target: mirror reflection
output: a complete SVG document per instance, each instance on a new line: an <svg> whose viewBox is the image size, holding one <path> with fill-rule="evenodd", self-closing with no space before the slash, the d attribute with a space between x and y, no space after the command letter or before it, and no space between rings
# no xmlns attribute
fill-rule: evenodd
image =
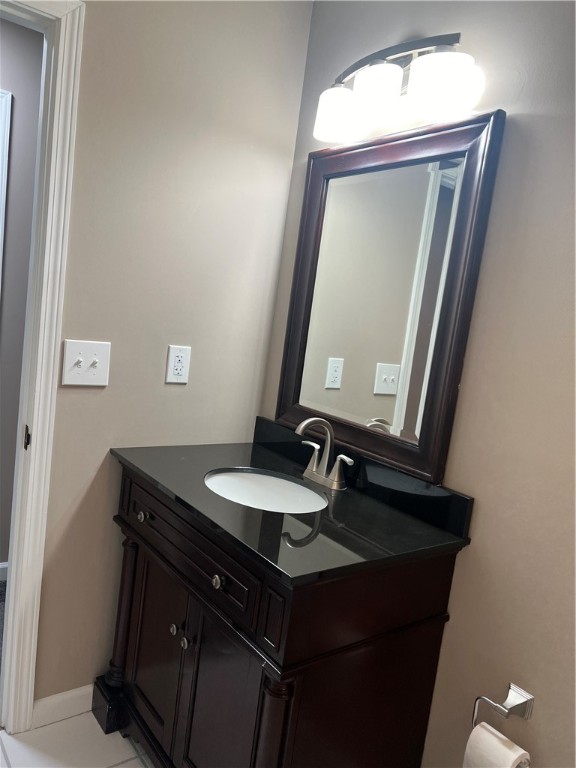
<svg viewBox="0 0 576 768"><path fill-rule="evenodd" d="M505 113L499 110L464 122L387 136L369 143L314 152L309 156L276 416L278 422L293 429L310 417L328 417L341 450L350 448L435 484L442 481L449 445L505 119Z"/></svg>
<svg viewBox="0 0 576 768"><path fill-rule="evenodd" d="M420 432L464 168L464 156L433 162L424 162L331 178L328 183L299 401L302 406L417 444Z"/></svg>

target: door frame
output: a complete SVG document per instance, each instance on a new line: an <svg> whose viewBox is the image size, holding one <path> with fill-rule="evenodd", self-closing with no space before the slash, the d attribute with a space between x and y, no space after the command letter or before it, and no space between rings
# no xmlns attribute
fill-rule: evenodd
<svg viewBox="0 0 576 768"><path fill-rule="evenodd" d="M18 423L18 442L15 467L0 698L0 720L9 734L29 730L32 722L40 601L58 375L75 133L84 13L84 4L78 0L40 0L23 2L0 0L0 18L41 32L45 36L32 236ZM28 450L24 449L24 432L27 424L33 439Z"/></svg>

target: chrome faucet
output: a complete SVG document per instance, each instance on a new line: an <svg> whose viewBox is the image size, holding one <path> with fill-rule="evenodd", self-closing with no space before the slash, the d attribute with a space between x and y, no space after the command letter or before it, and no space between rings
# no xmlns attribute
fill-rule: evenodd
<svg viewBox="0 0 576 768"><path fill-rule="evenodd" d="M331 424L325 419L318 417L311 417L301 422L296 428L295 433L303 436L309 428L316 427L322 429L325 435L324 448L320 457L320 445L311 441L303 441L303 445L310 445L313 449L313 454L303 476L333 490L342 490L346 488L345 482L342 472L342 461L350 466L354 463L352 459L342 454L337 455L336 461L332 464L334 445L334 433ZM331 471L327 468L332 465Z"/></svg>

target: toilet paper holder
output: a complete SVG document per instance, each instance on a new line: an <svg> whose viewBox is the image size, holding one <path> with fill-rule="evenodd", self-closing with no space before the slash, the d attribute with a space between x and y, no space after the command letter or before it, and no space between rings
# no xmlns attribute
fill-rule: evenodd
<svg viewBox="0 0 576 768"><path fill-rule="evenodd" d="M534 696L524 690L511 682L509 686L508 696L503 704L499 704L484 696L480 696L476 698L474 706L472 722L472 728L477 726L478 708L481 701L485 702L502 717L507 718L511 715L519 716L526 720L530 720L533 709Z"/></svg>

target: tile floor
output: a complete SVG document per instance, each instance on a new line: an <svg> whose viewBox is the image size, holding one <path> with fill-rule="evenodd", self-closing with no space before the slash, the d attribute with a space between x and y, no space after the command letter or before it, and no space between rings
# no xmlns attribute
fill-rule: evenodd
<svg viewBox="0 0 576 768"><path fill-rule="evenodd" d="M90 712L20 734L10 735L0 730L0 768L149 768L149 763L141 754L140 746L116 733L105 735L92 714Z"/></svg>

